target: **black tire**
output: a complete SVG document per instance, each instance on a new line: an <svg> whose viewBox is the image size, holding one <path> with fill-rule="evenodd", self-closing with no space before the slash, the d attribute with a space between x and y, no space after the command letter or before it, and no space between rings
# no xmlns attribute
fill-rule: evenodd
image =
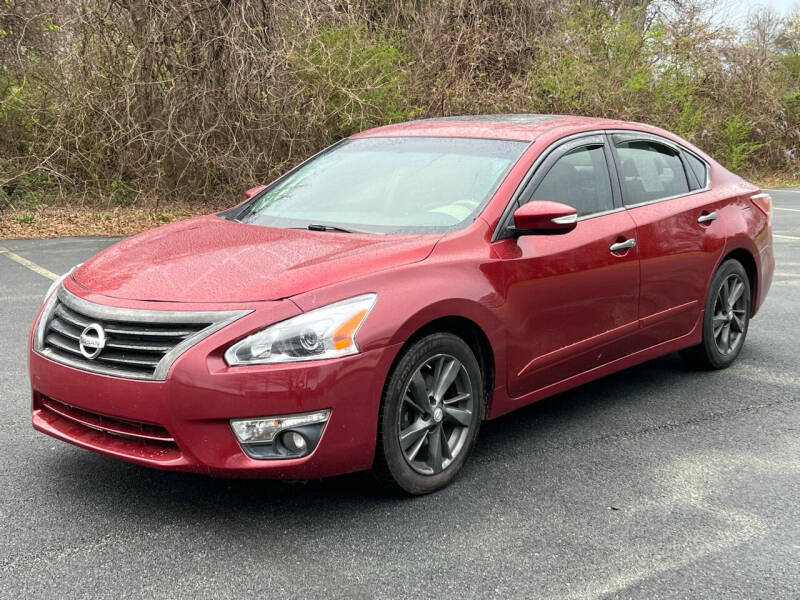
<svg viewBox="0 0 800 600"><path fill-rule="evenodd" d="M393 491L413 495L427 494L447 486L455 479L473 448L479 429L484 409L483 377L478 361L467 343L451 333L434 333L420 339L407 348L399 358L386 383L379 412L376 454L372 471L379 481ZM444 387L454 370L453 381L439 394L439 388ZM405 448L401 446L401 429L403 434ZM429 404L424 405L420 398L426 399Z"/></svg>
<svg viewBox="0 0 800 600"><path fill-rule="evenodd" d="M712 279L705 305L703 324L703 341L698 345L681 352L681 356L690 367L705 370L715 370L727 368L736 360L743 346L749 325L752 300L749 278L742 264L734 259L729 259L720 266ZM735 294L741 285L741 295L736 297L736 302L732 305L724 300ZM727 344L725 344L727 327Z"/></svg>

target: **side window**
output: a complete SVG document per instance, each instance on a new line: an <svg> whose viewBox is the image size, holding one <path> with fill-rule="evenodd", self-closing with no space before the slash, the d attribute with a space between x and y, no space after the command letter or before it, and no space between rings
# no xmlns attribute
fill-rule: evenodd
<svg viewBox="0 0 800 600"><path fill-rule="evenodd" d="M699 188L704 188L707 184L707 168L706 163L694 155L688 152L684 152L685 159L696 178L699 183Z"/></svg>
<svg viewBox="0 0 800 600"><path fill-rule="evenodd" d="M620 169L620 176L625 204L636 204L688 193L689 187L685 171L679 155L669 147L655 142L641 141L617 142L616 147Z"/></svg>
<svg viewBox="0 0 800 600"><path fill-rule="evenodd" d="M548 200L562 203L573 207L578 211L578 216L582 216L613 209L613 197L609 174L602 144L575 148L558 159L538 185L530 200Z"/></svg>

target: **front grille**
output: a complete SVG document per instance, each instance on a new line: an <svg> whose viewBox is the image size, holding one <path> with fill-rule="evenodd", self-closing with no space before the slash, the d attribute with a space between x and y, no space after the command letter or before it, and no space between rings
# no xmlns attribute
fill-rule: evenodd
<svg viewBox="0 0 800 600"><path fill-rule="evenodd" d="M119 308L91 303L77 297L61 288L48 303L37 331L37 351L51 359L80 369L124 378L164 380L171 365L187 348L250 311L219 311L209 312L140 310ZM80 337L88 326L99 326L105 334L105 344L96 356L87 357L81 349ZM83 348L91 355L92 348Z"/></svg>

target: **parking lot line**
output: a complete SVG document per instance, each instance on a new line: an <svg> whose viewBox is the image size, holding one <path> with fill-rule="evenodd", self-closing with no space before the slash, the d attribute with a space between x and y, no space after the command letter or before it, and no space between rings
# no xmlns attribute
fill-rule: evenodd
<svg viewBox="0 0 800 600"><path fill-rule="evenodd" d="M778 207L773 206L773 210L777 210L795 212L800 212L800 209L794 209L790 208Z"/></svg>
<svg viewBox="0 0 800 600"><path fill-rule="evenodd" d="M780 234L773 234L773 237L776 238L790 240L800 240L800 237Z"/></svg>
<svg viewBox="0 0 800 600"><path fill-rule="evenodd" d="M42 294L28 294L26 295L12 295L0 296L0 302L16 302L37 300L42 301Z"/></svg>
<svg viewBox="0 0 800 600"><path fill-rule="evenodd" d="M52 280L57 280L58 275L23 257L18 255L4 247L0 245L0 253L5 255L12 260L24 266L34 272L42 276Z"/></svg>

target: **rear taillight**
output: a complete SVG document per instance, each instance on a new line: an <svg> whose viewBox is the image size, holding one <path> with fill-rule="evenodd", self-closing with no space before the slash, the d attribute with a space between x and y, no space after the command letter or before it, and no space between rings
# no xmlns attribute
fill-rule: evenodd
<svg viewBox="0 0 800 600"><path fill-rule="evenodd" d="M766 215L769 223L771 223L773 212L772 199L770 195L765 193L760 193L751 197L751 199L756 206Z"/></svg>

